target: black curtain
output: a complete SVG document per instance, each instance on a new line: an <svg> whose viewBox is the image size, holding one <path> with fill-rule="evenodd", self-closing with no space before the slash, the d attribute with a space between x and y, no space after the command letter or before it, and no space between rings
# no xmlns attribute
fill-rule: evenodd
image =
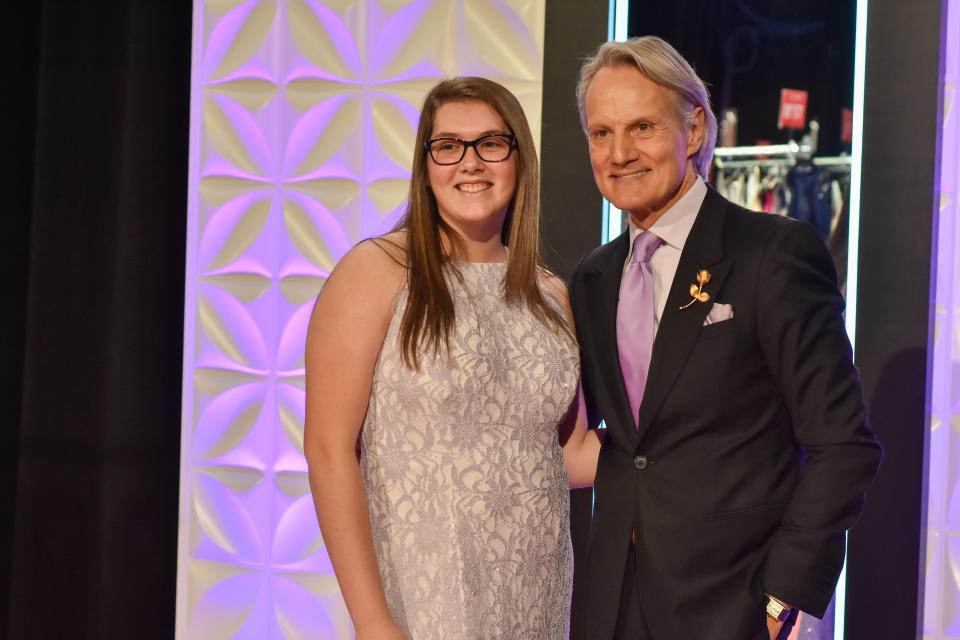
<svg viewBox="0 0 960 640"><path fill-rule="evenodd" d="M5 459L2 496L7 513L0 535L7 598L2 622L9 638L172 638L175 612L183 294L187 195L191 1L59 1L20 3L16 13L6 12L3 44L9 61L3 121L7 129L2 170L7 184L0 249L8 303L0 327L0 382L8 418L3 445Z"/></svg>
<svg viewBox="0 0 960 640"><path fill-rule="evenodd" d="M815 118L821 125L818 151L821 156L850 151L849 143L841 141L842 108L852 108L853 88L856 0L675 0L671 2L632 2L629 17L629 35L657 35L669 41L695 68L710 90L712 104L718 117L728 106L738 110L738 145L752 145L763 139L780 144L803 133L776 129L781 88L809 91L807 122Z"/></svg>

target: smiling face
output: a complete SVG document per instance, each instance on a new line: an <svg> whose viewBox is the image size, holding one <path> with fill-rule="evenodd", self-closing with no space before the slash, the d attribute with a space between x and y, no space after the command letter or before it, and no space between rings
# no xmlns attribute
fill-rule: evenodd
<svg viewBox="0 0 960 640"><path fill-rule="evenodd" d="M506 160L499 162L486 162L480 159L474 148L468 148L462 160L454 165L438 165L428 156L426 160L429 185L436 199L441 217L457 232L463 236L475 239L485 239L500 234L506 213L515 192L517 181L517 152L511 153ZM510 134L509 129L500 115L486 102L471 100L444 103L437 108L430 138L451 137L469 141L489 134Z"/></svg>
<svg viewBox="0 0 960 640"><path fill-rule="evenodd" d="M635 223L647 229L694 184L697 177L690 157L699 149L703 133L703 112L699 107L694 110L692 121L687 127L679 121L672 91L648 79L634 66L619 65L601 68L591 81L585 97L585 114L590 158L596 183L602 194L617 207L630 213Z"/></svg>

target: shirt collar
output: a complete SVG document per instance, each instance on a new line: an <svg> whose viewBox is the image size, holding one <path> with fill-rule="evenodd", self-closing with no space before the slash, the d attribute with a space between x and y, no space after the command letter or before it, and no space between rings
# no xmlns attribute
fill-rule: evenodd
<svg viewBox="0 0 960 640"><path fill-rule="evenodd" d="M707 188L702 178L698 176L695 182L685 194L653 224L650 230L662 239L664 243L682 252L683 247L707 193ZM627 259L628 263L632 257L633 247L635 239L644 230L633 222L632 218L628 218L630 231L630 241Z"/></svg>

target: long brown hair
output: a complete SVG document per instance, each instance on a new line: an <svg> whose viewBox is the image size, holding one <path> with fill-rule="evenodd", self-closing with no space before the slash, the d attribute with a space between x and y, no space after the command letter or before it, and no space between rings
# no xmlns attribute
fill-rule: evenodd
<svg viewBox="0 0 960 640"><path fill-rule="evenodd" d="M441 229L456 247L460 237L441 217L436 199L428 183L426 142L432 134L436 112L445 103L463 101L481 101L491 106L504 121L517 142L517 184L501 230L501 240L509 249L503 287L507 304L525 304L537 318L572 337L572 332L561 313L546 301L538 283L539 273L547 271L540 262L539 247L540 191L538 162L531 132L521 106L515 96L499 83L480 77L458 77L439 82L426 96L420 117L415 144L409 196L405 214L396 229L406 231L406 254L408 297L400 329L401 353L406 366L419 370L419 352L422 345L436 353L443 347L449 347L449 338L455 324L455 312L452 298L444 277L444 269L456 268L443 248Z"/></svg>

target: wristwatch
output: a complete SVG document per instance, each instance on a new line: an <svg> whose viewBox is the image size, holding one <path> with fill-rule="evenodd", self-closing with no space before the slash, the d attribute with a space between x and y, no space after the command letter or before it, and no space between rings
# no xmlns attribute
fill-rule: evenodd
<svg viewBox="0 0 960 640"><path fill-rule="evenodd" d="M779 622L783 622L789 616L791 609L789 605L771 596L767 595L766 610L767 614Z"/></svg>

